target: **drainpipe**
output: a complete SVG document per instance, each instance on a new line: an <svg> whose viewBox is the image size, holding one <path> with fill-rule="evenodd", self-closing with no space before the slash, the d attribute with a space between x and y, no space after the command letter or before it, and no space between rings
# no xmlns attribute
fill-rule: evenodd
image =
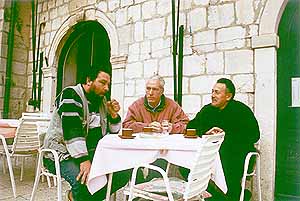
<svg viewBox="0 0 300 201"><path fill-rule="evenodd" d="M3 111L3 118L8 118L9 110L10 95L11 81L12 63L13 59L14 39L14 32L16 20L15 15L16 17L16 1L11 1L11 13L10 20L11 18L10 25L8 35L8 48L6 65L6 69L5 86L4 100Z"/></svg>

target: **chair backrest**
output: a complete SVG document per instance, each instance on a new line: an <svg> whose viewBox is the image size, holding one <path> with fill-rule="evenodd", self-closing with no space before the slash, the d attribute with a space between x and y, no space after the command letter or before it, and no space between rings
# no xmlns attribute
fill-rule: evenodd
<svg viewBox="0 0 300 201"><path fill-rule="evenodd" d="M188 176L188 182L186 183L185 190L183 197L184 199L188 199L200 194L206 190L213 170L215 160L217 156L220 147L224 139L224 133L219 133L221 134L217 134L204 136L201 137L205 140L203 146L198 150L198 154L195 158L194 163L192 167Z"/></svg>
<svg viewBox="0 0 300 201"><path fill-rule="evenodd" d="M17 128L12 149L12 154L28 154L37 153L37 152L40 147L40 140L39 136L40 132L40 125L46 126L50 122L50 118L42 113L23 113L21 118L20 119L20 123L18 127Z"/></svg>

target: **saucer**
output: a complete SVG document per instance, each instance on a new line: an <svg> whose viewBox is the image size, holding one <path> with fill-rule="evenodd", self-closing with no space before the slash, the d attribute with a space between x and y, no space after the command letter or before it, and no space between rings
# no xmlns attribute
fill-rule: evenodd
<svg viewBox="0 0 300 201"><path fill-rule="evenodd" d="M191 138L194 139L199 137L196 135L191 136L185 135L184 134L184 138Z"/></svg>
<svg viewBox="0 0 300 201"><path fill-rule="evenodd" d="M126 136L118 135L120 138L125 139L133 139L137 136Z"/></svg>

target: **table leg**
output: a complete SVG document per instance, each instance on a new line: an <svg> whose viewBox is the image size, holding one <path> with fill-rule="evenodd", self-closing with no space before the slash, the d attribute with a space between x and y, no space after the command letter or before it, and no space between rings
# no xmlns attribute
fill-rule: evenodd
<svg viewBox="0 0 300 201"><path fill-rule="evenodd" d="M104 200L109 201L110 199L110 195L111 191L112 181L113 173L110 173L108 176L107 190L106 195L106 199Z"/></svg>

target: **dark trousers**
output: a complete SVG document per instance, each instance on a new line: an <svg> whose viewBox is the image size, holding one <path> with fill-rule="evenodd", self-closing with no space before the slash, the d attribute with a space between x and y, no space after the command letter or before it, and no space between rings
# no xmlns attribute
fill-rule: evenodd
<svg viewBox="0 0 300 201"><path fill-rule="evenodd" d="M70 159L60 162L60 166L61 176L71 185L71 189L73 198L73 200L78 201L100 201L105 199L106 193L106 186L101 189L98 191L93 195L91 195L87 188L86 184L81 184L80 181L77 181L76 178L80 171L80 164L75 161L74 159L70 158ZM122 187L126 185L126 184L129 180L131 174L131 170L124 170L126 171L122 171L114 173L113 176L112 186L111 193L113 193ZM54 174L55 172L55 166L54 162L50 159L44 158L44 165L50 172Z"/></svg>

